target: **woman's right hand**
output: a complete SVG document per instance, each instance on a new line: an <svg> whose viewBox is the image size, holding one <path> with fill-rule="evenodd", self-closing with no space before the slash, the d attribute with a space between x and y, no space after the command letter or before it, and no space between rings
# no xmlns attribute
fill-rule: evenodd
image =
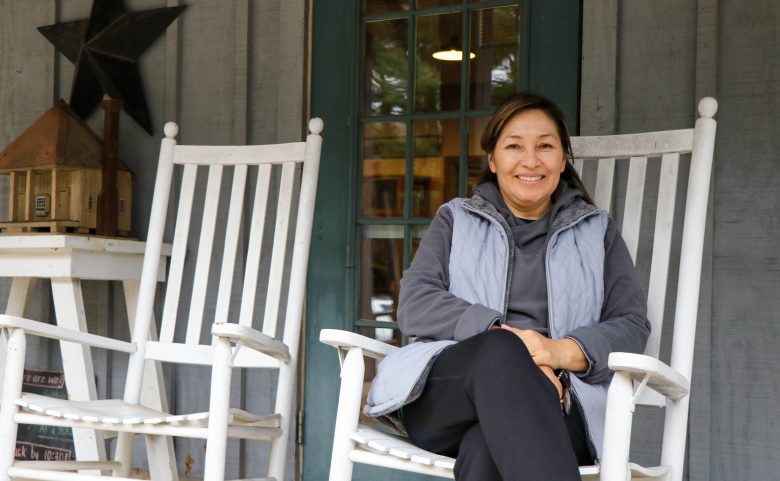
<svg viewBox="0 0 780 481"><path fill-rule="evenodd" d="M563 398L563 387L561 382L554 372L553 369L548 366L540 365L539 368L548 378L553 384L558 392L558 396L559 400Z"/></svg>

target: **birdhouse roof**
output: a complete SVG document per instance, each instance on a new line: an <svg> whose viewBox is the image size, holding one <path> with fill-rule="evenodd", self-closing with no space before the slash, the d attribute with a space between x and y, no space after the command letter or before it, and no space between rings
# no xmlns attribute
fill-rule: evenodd
<svg viewBox="0 0 780 481"><path fill-rule="evenodd" d="M60 100L7 146L0 154L0 171L5 171L32 168L76 167L81 168L102 168L102 158L103 142L91 128L73 112L64 100ZM130 171L120 160L118 169Z"/></svg>

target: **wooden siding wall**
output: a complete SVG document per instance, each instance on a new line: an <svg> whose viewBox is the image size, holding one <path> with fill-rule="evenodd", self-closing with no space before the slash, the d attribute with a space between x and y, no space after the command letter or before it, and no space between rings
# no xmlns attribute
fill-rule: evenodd
<svg viewBox="0 0 780 481"><path fill-rule="evenodd" d="M780 335L780 281L778 255L780 191L776 185L780 175L780 61L780 4L774 0L647 0L624 2L617 0L589 0L584 2L581 124L582 134L625 133L642 130L685 128L693 124L696 101L703 96L715 96L719 103L713 187L703 278L694 367L686 480L776 479L780 467L780 432L774 420L780 400L780 357L775 355ZM656 448L662 431L649 428L659 413L645 410L634 425L634 433L649 433L632 445L632 452L640 459L657 460Z"/></svg>
<svg viewBox="0 0 780 481"><path fill-rule="evenodd" d="M268 143L298 141L303 139L307 105L306 60L307 2L303 0L124 0L129 12L185 4L186 10L141 58L140 68L155 133L151 138L126 115L121 116L119 140L120 157L138 177L134 183L132 236L145 239L163 122L173 120L179 122L181 143L222 144ZM2 0L0 4L0 145L5 146L60 98L69 98L74 67L35 30L38 26L84 18L89 14L92 0ZM85 301L90 331L126 339L129 335L121 286L115 283L84 282ZM165 367L170 406L182 413L199 407L203 398L203 371ZM262 443L229 444L228 479L261 474L268 455ZM126 358L93 351L99 393L122 396ZM274 400L262 391L271 380L269 374L253 372L233 381L242 388L233 405L272 410ZM187 454L194 459L192 474L202 473L205 442L197 440L177 440L178 465L181 471ZM29 316L37 320L54 320L47 282L39 282ZM57 345L42 345L33 367L57 367L60 363ZM286 478L295 479L293 435ZM102 111L88 120L93 129L102 135ZM9 282L0 282L0 309L4 308ZM138 443L136 464L144 464L144 448Z"/></svg>

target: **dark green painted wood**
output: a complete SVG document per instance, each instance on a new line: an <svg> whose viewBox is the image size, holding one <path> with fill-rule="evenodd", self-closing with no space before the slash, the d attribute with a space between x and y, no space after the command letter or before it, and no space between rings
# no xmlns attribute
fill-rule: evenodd
<svg viewBox="0 0 780 481"><path fill-rule="evenodd" d="M318 342L319 331L324 328L350 329L352 324L347 321L346 287L351 274L349 248L351 244L347 226L354 223L351 212L350 187L354 165L355 126L354 107L355 98L354 47L356 43L358 22L356 2L336 0L320 0L312 2L314 23L312 37L312 115L324 119L323 145L309 267L306 310L307 320L305 343L304 458L303 479L313 481L326 480L330 463L331 445L338 394L339 365L336 350Z"/></svg>
<svg viewBox="0 0 780 481"><path fill-rule="evenodd" d="M338 392L338 360L335 350L318 342L319 331L324 328L352 329L354 312L353 268L356 214L356 182L358 130L357 106L358 52L360 43L359 0L316 0L313 4L312 114L325 120L324 140L308 280L305 355L304 481L322 481L327 479ZM579 91L580 26L581 3L569 0L531 0L531 30L528 87L538 93L549 96L562 105L574 126L577 122ZM437 478L356 465L353 480L358 481L423 481Z"/></svg>
<svg viewBox="0 0 780 481"><path fill-rule="evenodd" d="M528 88L535 93L549 97L563 109L567 117L572 136L578 132L581 43L581 2L568 0L537 0L531 2L529 71Z"/></svg>

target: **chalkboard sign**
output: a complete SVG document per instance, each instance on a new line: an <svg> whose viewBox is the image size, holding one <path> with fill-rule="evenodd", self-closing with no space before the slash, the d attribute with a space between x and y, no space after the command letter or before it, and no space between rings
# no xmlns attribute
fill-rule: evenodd
<svg viewBox="0 0 780 481"><path fill-rule="evenodd" d="M71 428L20 424L18 428L15 458L21 460L67 461L76 459ZM64 374L62 371L50 370L33 370L25 369L22 391L63 399L67 398Z"/></svg>

